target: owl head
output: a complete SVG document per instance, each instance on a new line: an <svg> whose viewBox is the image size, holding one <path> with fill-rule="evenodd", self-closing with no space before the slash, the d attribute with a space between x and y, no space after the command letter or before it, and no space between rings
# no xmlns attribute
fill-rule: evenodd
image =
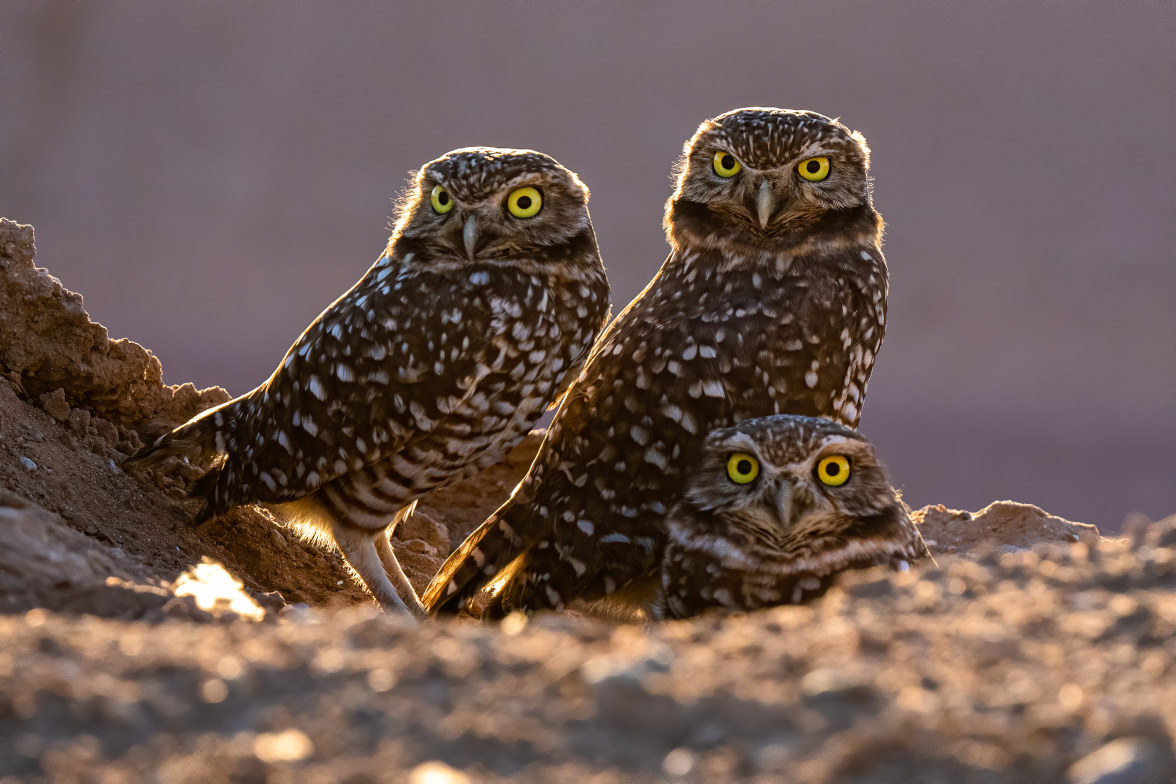
<svg viewBox="0 0 1176 784"><path fill-rule="evenodd" d="M664 568L668 591L702 601L705 593L714 604L746 609L771 604L801 601L824 592L834 575L846 569L886 564L902 568L925 553L921 538L869 441L855 431L825 419L781 415L748 420L733 427L715 430L706 438L703 452L690 473L685 494L667 516L669 537Z"/></svg>
<svg viewBox="0 0 1176 784"><path fill-rule="evenodd" d="M423 251L422 255L434 261L452 260L471 262L524 257L549 258L553 247L579 242L590 242L595 253L595 240L587 207L590 192L578 176L547 155L532 150L473 147L454 150L424 165L415 175L396 206L398 214L391 244L403 243L402 250L411 248Z"/></svg>
<svg viewBox="0 0 1176 784"><path fill-rule="evenodd" d="M676 247L688 240L703 244L723 238L759 245L770 245L774 239L809 227L833 213L871 204L868 146L864 137L836 120L814 112L755 107L735 110L703 122L685 146L677 167L677 186L667 205L665 226L670 243Z"/></svg>

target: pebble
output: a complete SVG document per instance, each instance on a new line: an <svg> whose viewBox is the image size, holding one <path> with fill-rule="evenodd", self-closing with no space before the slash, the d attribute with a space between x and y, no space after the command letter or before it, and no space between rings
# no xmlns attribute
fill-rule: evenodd
<svg viewBox="0 0 1176 784"><path fill-rule="evenodd" d="M691 750L679 747L669 752L662 761L662 771L671 777L683 777L689 775L694 768L696 763L695 755Z"/></svg>
<svg viewBox="0 0 1176 784"><path fill-rule="evenodd" d="M1066 780L1068 784L1162 784L1173 781L1176 776L1176 764L1171 749L1164 749L1154 742L1143 738L1118 738L1076 762L1068 769Z"/></svg>
<svg viewBox="0 0 1176 784"><path fill-rule="evenodd" d="M19 459L20 464L27 470L31 472L37 470L38 468L37 464L32 460L25 456L20 456Z"/></svg>
<svg viewBox="0 0 1176 784"><path fill-rule="evenodd" d="M459 770L455 769L440 761L430 761L419 765L411 771L408 778L409 784L471 784L471 778Z"/></svg>
<svg viewBox="0 0 1176 784"><path fill-rule="evenodd" d="M418 539L414 539L405 543L405 549L411 552L432 556L438 556L437 548L427 542Z"/></svg>

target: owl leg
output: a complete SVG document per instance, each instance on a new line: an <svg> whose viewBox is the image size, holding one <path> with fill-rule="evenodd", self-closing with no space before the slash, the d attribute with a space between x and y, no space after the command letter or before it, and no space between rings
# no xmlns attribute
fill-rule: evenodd
<svg viewBox="0 0 1176 784"><path fill-rule="evenodd" d="M399 564L386 532L381 531L375 538L376 550L386 574L391 580L399 597L402 597L410 612L419 619L424 620L429 617L428 613L421 602L416 592Z"/></svg>
<svg viewBox="0 0 1176 784"><path fill-rule="evenodd" d="M379 551L378 540L382 539L385 546L391 549L383 529L367 530L333 520L331 530L335 541L348 563L354 570L384 610L423 618L423 609L415 614L404 602L390 580ZM396 566L396 572L405 585L414 603L419 607L419 601L392 554L392 561Z"/></svg>

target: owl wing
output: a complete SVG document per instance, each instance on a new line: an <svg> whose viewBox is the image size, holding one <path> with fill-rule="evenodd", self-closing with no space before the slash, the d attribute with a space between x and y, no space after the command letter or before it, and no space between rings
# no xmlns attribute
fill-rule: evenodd
<svg viewBox="0 0 1176 784"><path fill-rule="evenodd" d="M325 310L300 336L269 380L250 395L255 408L252 450L236 454L244 485L253 485L254 499L274 502L294 500L343 474L382 460L402 449L409 441L451 423L487 378L501 370L511 336L504 312L495 309L491 276L471 274L458 279L431 272L410 272L383 258L351 289ZM284 482L266 477L257 465L288 466ZM254 459L261 452L269 452L268 459Z"/></svg>

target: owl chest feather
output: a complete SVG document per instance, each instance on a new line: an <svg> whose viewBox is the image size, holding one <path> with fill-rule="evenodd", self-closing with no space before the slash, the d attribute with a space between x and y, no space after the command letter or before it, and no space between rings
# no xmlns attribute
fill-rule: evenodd
<svg viewBox="0 0 1176 784"><path fill-rule="evenodd" d="M481 337L488 345L477 357L471 378L459 401L407 441L404 451L408 457L423 461L428 454L438 452L449 456L445 469L452 471L462 467L462 476L497 461L525 434L556 394L558 384L587 353L595 333L590 318L599 308L591 291L586 299L580 291L569 292L547 280L524 281L509 275L478 296L485 306L489 321ZM602 313L596 316L597 325L604 318Z"/></svg>

